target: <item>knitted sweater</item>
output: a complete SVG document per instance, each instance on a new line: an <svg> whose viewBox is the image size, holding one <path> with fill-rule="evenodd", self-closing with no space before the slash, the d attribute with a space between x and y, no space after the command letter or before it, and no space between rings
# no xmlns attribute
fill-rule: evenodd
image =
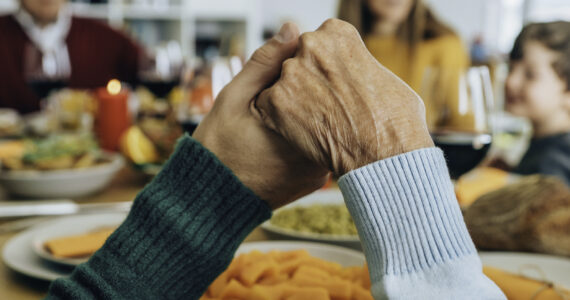
<svg viewBox="0 0 570 300"><path fill-rule="evenodd" d="M175 152L160 174L137 196L132 209L125 222L114 232L105 244L88 262L77 267L70 278L58 279L52 283L47 299L198 299L208 286L229 264L235 251L246 235L271 215L268 205L242 184L213 154L188 136L180 141ZM503 295L497 287L483 275L480 262L467 232L454 198L441 151L433 148L408 153L361 168L341 177L340 185L361 236L373 283L372 291L375 298L426 299L433 297L440 299L467 299L471 298L502 299Z"/></svg>

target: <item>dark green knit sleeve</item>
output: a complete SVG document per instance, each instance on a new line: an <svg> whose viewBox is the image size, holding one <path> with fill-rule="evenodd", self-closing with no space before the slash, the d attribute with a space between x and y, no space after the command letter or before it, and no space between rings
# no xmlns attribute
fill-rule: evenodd
<svg viewBox="0 0 570 300"><path fill-rule="evenodd" d="M210 152L196 141L187 136L180 140L176 150L159 175L139 193L126 220L110 237L102 248L94 254L90 260L76 268L70 278L58 279L51 284L47 299L198 299L212 282L229 264L238 246L255 227L271 216L270 207L239 181L236 176Z"/></svg>

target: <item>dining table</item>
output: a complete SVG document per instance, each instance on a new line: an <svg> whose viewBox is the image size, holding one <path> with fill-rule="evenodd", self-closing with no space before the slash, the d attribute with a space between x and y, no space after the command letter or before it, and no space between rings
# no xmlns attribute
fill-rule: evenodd
<svg viewBox="0 0 570 300"><path fill-rule="evenodd" d="M134 200L137 194L152 178L148 175L133 170L130 166L126 166L116 175L110 185L100 192L96 194L76 199L72 199L78 203L104 203L130 201ZM0 299L16 299L21 300L36 299L40 299L46 296L48 291L50 282L48 281L37 279L15 272L6 266L3 259L0 259ZM269 240L274 238L259 228L256 228L246 239L246 241L260 241ZM0 233L0 249L3 249L7 242L18 234L18 230L13 232ZM0 187L0 203L8 201L12 202L19 201L11 199ZM0 219L0 225L20 220L12 218L10 219Z"/></svg>
<svg viewBox="0 0 570 300"><path fill-rule="evenodd" d="M569 258L527 253L491 252L480 254L484 264L489 262L491 266L497 266L516 273L518 266L534 262L538 267L550 272L559 282L569 286L567 276L570 264ZM126 166L118 172L108 187L96 194L71 200L81 204L122 202L134 200L136 196L153 177L135 170L131 166ZM0 299L15 299L19 300L40 299L46 296L49 288L49 281L34 278L15 271L6 266L3 257L0 261ZM287 238L262 229L258 227L247 236L245 242L278 240ZM0 249L4 249L5 245L13 238L17 236L21 231L0 232ZM12 198L0 189L0 203L23 201ZM21 219L0 219L0 226L11 223L21 221ZM333 183L328 188L338 189L337 184Z"/></svg>

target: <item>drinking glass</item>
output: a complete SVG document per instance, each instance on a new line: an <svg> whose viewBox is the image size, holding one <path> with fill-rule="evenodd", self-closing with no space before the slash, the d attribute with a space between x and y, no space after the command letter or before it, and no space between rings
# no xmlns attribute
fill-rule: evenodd
<svg viewBox="0 0 570 300"><path fill-rule="evenodd" d="M220 92L242 69L242 62L237 56L230 57L217 57L199 66L196 64L191 64L193 67L186 71L183 77L183 89L185 93L184 99L177 108L177 119L185 131L191 134L197 127L200 122L211 109L217 96Z"/></svg>
<svg viewBox="0 0 570 300"><path fill-rule="evenodd" d="M489 70L486 66L469 67L465 72L459 70L428 68L425 73L420 93L426 104L426 120L432 137L437 147L441 148L444 152L452 180L456 179L477 166L485 157L491 146L493 134L492 118L494 105L493 93Z"/></svg>
<svg viewBox="0 0 570 300"><path fill-rule="evenodd" d="M145 87L158 99L166 99L168 95L174 88L180 84L180 80L184 66L184 60L180 44L176 41L170 41L165 44L156 47L150 61L143 63L139 75L139 84Z"/></svg>
<svg viewBox="0 0 570 300"><path fill-rule="evenodd" d="M52 55L44 55L37 49L34 46L28 45L24 49L24 77L29 87L36 95L41 100L45 100L51 93L67 86L71 70L69 64L69 62L62 59L58 59Z"/></svg>

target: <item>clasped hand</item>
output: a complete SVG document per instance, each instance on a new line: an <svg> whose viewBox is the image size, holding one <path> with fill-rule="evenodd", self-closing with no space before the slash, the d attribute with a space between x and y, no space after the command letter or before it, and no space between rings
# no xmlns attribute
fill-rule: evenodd
<svg viewBox="0 0 570 300"><path fill-rule="evenodd" d="M425 111L421 99L401 80L377 62L367 50L355 28L343 21L331 19L322 24L316 31L300 35L295 25L286 23L277 35L256 51L244 68L220 93L212 110L196 130L194 137L215 154L247 186L275 209L322 186L330 171L339 176L373 162L413 150L433 146L425 121Z"/></svg>

